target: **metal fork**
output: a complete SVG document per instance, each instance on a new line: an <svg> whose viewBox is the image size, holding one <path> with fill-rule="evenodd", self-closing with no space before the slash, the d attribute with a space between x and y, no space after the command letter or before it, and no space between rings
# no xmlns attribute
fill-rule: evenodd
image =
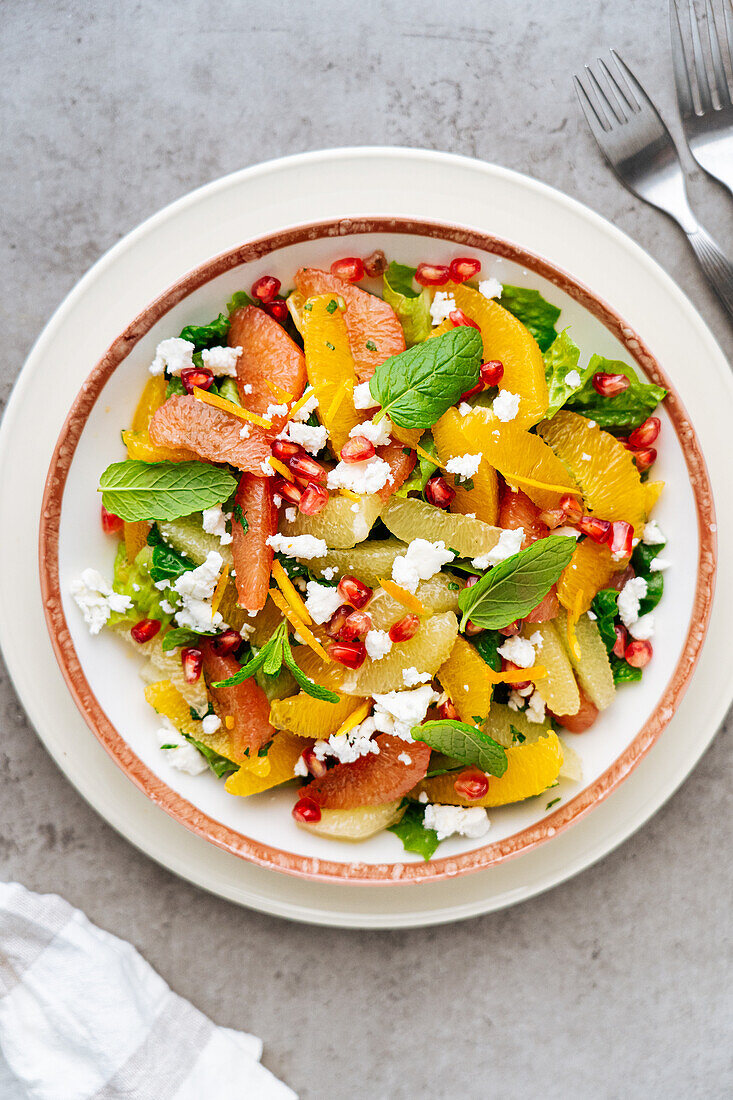
<svg viewBox="0 0 733 1100"><path fill-rule="evenodd" d="M678 104L684 132L693 157L703 169L726 186L733 193L733 106L731 95L733 88L726 72L724 58L726 52L729 64L733 65L733 6L730 0L722 0L723 19L720 28L711 0L704 0L712 70L705 60L698 21L695 12L694 0L686 0L692 49L685 46L677 0L669 2L673 60ZM726 43L722 32L724 22Z"/></svg>
<svg viewBox="0 0 733 1100"><path fill-rule="evenodd" d="M598 63L605 88L586 65L590 95L578 75L573 78L581 106L593 135L610 166L624 185L641 199L655 206L676 220L685 233L707 278L729 314L733 319L733 267L719 247L697 220L688 202L682 168L673 139L650 99L632 73L615 51L610 50L616 69L614 74L601 58Z"/></svg>

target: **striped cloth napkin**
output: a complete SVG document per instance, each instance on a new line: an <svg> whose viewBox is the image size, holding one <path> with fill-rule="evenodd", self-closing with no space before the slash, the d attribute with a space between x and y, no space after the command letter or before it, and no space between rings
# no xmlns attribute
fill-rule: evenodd
<svg viewBox="0 0 733 1100"><path fill-rule="evenodd" d="M17 883L0 884L0 1045L8 1066L24 1091L17 1092L35 1100L218 1100L295 1100L295 1094L260 1064L262 1041L251 1035L215 1025L188 1002L176 995L130 944L92 925L85 916L58 896L34 894Z"/></svg>

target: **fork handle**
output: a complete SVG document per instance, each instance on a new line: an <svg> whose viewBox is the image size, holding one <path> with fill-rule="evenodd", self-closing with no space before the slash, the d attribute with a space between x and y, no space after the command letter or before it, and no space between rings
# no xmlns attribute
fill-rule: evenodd
<svg viewBox="0 0 733 1100"><path fill-rule="evenodd" d="M687 232L687 237L706 276L712 287L718 295L729 316L733 320L733 266L704 228L699 226Z"/></svg>

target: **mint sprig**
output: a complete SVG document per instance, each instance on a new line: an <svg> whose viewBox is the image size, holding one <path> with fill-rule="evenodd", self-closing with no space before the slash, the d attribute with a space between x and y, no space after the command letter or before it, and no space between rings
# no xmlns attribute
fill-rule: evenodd
<svg viewBox="0 0 733 1100"><path fill-rule="evenodd" d="M461 630L469 620L478 626L489 629L499 629L530 613L547 594L571 559L575 546L575 539L562 536L550 536L536 542L494 566L472 587L464 589L458 596L459 607L463 614Z"/></svg>
<svg viewBox="0 0 733 1100"><path fill-rule="evenodd" d="M503 775L507 767L507 759L505 749L482 730L456 720L440 720L427 722L414 727L411 732L413 740L422 741L434 749L467 765L476 765L484 772L499 777Z"/></svg>
<svg viewBox="0 0 733 1100"><path fill-rule="evenodd" d="M335 704L340 700L337 694L311 680L299 667L293 657L288 635L287 624L282 622L265 644L237 673L227 679L211 684L216 688L236 686L255 674L260 668L267 676L277 676L284 664L303 691L317 699Z"/></svg>
<svg viewBox="0 0 733 1100"><path fill-rule="evenodd" d="M236 488L237 482L229 473L212 464L195 461L180 463L168 462L150 463L130 459L112 464L101 475L99 488L102 493L102 502L107 510L130 522L176 519L213 506L227 499Z"/></svg>

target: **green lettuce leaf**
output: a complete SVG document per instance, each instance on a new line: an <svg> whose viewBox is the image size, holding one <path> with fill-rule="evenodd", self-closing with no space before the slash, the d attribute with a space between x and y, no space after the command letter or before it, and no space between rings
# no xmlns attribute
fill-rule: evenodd
<svg viewBox="0 0 733 1100"><path fill-rule="evenodd" d="M223 398L241 407L238 387L235 379L228 377L220 381L218 388L219 395Z"/></svg>
<svg viewBox="0 0 733 1100"><path fill-rule="evenodd" d="M163 580L175 580L184 573L194 568L194 563L184 555L176 551L163 540L157 525L152 525L147 541L152 548L152 556L150 570L150 577L153 582L159 582Z"/></svg>
<svg viewBox="0 0 733 1100"><path fill-rule="evenodd" d="M197 352L207 348L226 344L230 323L228 314L221 313L212 321L204 325L188 325L180 332L180 338L192 342Z"/></svg>
<svg viewBox="0 0 733 1100"><path fill-rule="evenodd" d="M435 457L436 462L432 463L420 453L418 453L418 462L409 478L394 495L406 498L411 490L423 493L427 482L433 475L438 468L437 453L432 433L427 431L420 440L421 449Z"/></svg>
<svg viewBox="0 0 733 1100"><path fill-rule="evenodd" d="M424 340L429 336L431 328L430 301L430 294L427 288L413 289L413 279L416 269L392 262L384 274L383 297L395 312L402 326L408 348Z"/></svg>
<svg viewBox="0 0 733 1100"><path fill-rule="evenodd" d="M226 307L229 315L237 309L243 306L253 305L255 303L245 291L238 291L233 294Z"/></svg>
<svg viewBox="0 0 733 1100"><path fill-rule="evenodd" d="M537 290L504 285L499 303L521 321L534 337L542 352L546 352L557 336L555 324L561 313L561 309L547 302Z"/></svg>
<svg viewBox="0 0 733 1100"><path fill-rule="evenodd" d="M426 828L423 822L424 816L424 807L418 803L408 802L403 818L397 823L388 827L388 831L392 832L402 841L404 850L417 853L427 860L433 856L439 844L436 830Z"/></svg>
<svg viewBox="0 0 733 1100"><path fill-rule="evenodd" d="M113 590L127 596L132 600L133 608L126 612L112 612L108 621L108 625L126 621L133 623L143 618L158 619L165 627L173 620L173 614L162 611L161 600L165 599L165 594L155 587L151 574L153 551L148 545L142 548L132 563L128 561L125 550L124 542L120 542L115 559L113 577Z"/></svg>
<svg viewBox="0 0 733 1100"><path fill-rule="evenodd" d="M502 659L498 652L498 648L507 640L498 630L486 630L481 634L469 639L481 657L488 666L495 671L500 672L502 664Z"/></svg>
<svg viewBox="0 0 733 1100"><path fill-rule="evenodd" d="M550 419L565 404L571 396L582 388L586 380L588 368L581 373L578 369L580 350L568 335L568 330L564 329L557 337L543 356L548 389L549 403L545 418ZM567 383L567 375L575 370L579 376L577 384Z"/></svg>
<svg viewBox="0 0 733 1100"><path fill-rule="evenodd" d="M202 742L192 736L181 731L183 736L204 756L210 768L218 778L222 778L233 772L238 771L239 765L218 753Z"/></svg>
<svg viewBox="0 0 733 1100"><path fill-rule="evenodd" d="M633 429L643 422L667 395L667 390L653 384L640 381L635 371L622 361L608 359L594 354L584 373L584 386L565 403L567 408L596 421L601 428ZM596 392L592 384L592 376L597 372L624 375L631 381L629 387L621 393L611 397L603 397Z"/></svg>
<svg viewBox="0 0 733 1100"><path fill-rule="evenodd" d="M161 647L164 653L176 648L195 646L200 638L199 634L187 628L175 627L166 632L161 641Z"/></svg>
<svg viewBox="0 0 733 1100"><path fill-rule="evenodd" d="M610 660L614 684L619 685L627 683L637 682L642 679L642 669L633 667L627 663L625 659L611 656Z"/></svg>

